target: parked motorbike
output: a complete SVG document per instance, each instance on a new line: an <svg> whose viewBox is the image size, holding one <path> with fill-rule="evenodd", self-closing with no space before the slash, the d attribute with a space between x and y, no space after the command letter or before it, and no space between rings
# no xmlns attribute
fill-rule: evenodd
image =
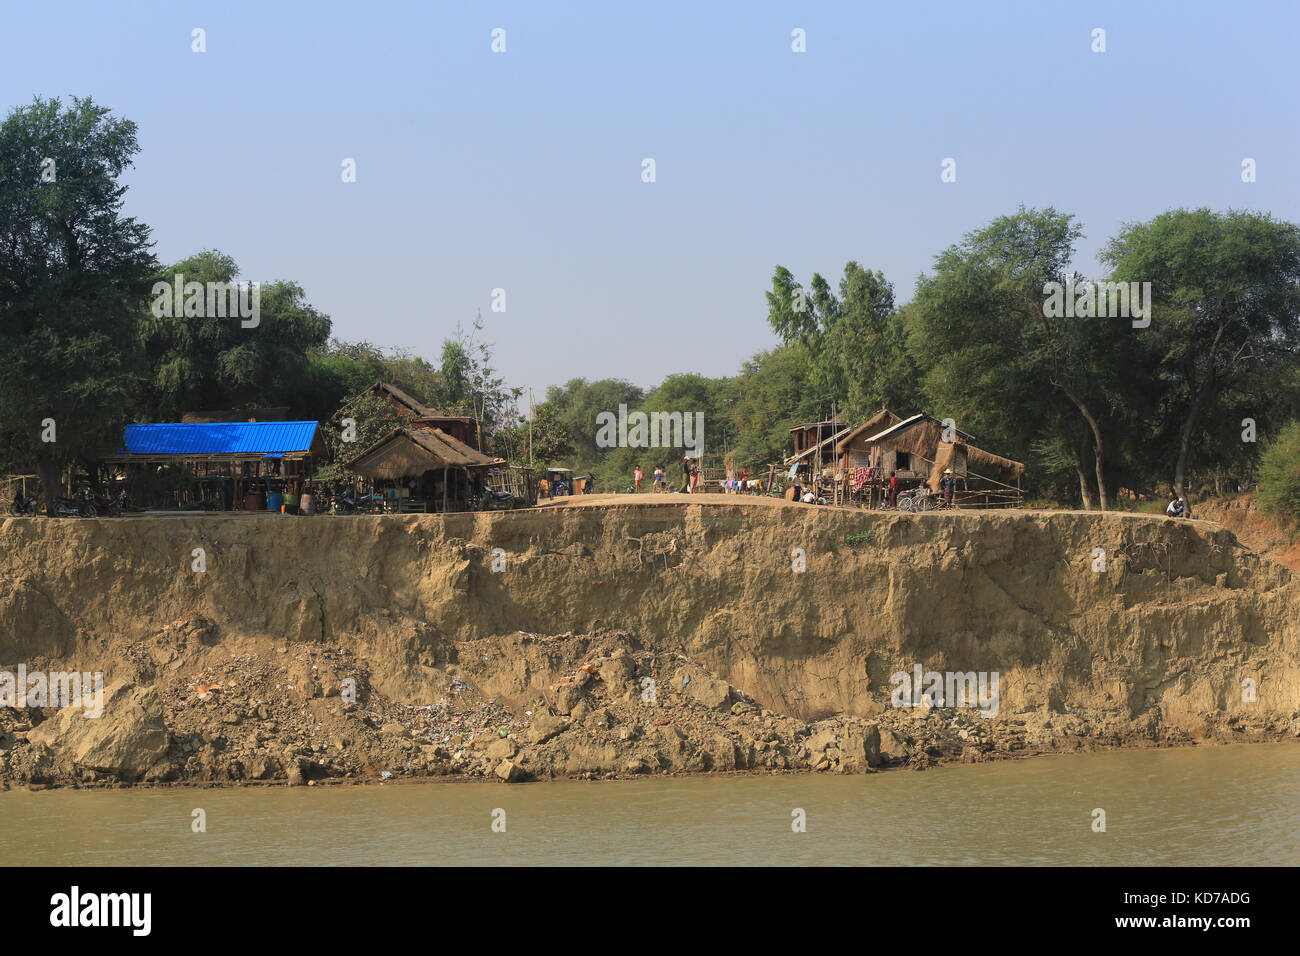
<svg viewBox="0 0 1300 956"><path fill-rule="evenodd" d="M59 497L56 504L55 517L96 517L98 513L95 503L93 494L87 489L83 489L74 497Z"/></svg>
<svg viewBox="0 0 1300 956"><path fill-rule="evenodd" d="M372 493L357 497L352 490L347 490L341 494L330 497L330 508L333 513L350 515L359 513L374 514L383 513L384 508L382 498L378 498Z"/></svg>
<svg viewBox="0 0 1300 956"><path fill-rule="evenodd" d="M484 493L483 502L484 510L513 510L517 504L514 496L507 492L494 491L489 489Z"/></svg>
<svg viewBox="0 0 1300 956"><path fill-rule="evenodd" d="M12 501L9 510L12 515L19 516L37 515L39 511L37 496L25 497L20 491Z"/></svg>
<svg viewBox="0 0 1300 956"><path fill-rule="evenodd" d="M93 500L94 506L99 513L110 516L121 516L126 504L126 492L124 488L114 496L95 496Z"/></svg>

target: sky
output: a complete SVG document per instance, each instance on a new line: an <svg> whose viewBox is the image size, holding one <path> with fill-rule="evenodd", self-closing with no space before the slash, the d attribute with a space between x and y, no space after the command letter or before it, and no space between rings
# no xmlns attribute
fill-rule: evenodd
<svg viewBox="0 0 1300 956"><path fill-rule="evenodd" d="M576 378L623 378L648 388L673 371L730 376L753 354L774 346L764 294L779 263L806 285L814 271L837 283L848 260L885 273L902 303L942 249L1021 204L1075 213L1085 230L1074 268L1099 278L1098 250L1123 226L1177 207L1245 208L1300 222L1299 2L1284 2L688 3L474 3L4 2L0 25L0 103L6 111L40 97L88 96L138 125L141 150L129 175L126 211L149 225L164 264L212 247L234 257L244 279L297 281L342 337L437 358L443 341L481 312L498 369L508 383L537 391ZM1256 181L1242 182L1243 159L1255 160ZM943 182L944 160L955 160L956 181ZM344 161L355 161L355 182L344 182ZM493 30L504 30L504 52L495 52Z"/></svg>

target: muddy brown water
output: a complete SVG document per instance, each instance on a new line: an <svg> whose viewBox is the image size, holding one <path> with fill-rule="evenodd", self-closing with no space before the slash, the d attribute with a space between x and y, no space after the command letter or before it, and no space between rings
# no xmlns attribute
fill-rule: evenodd
<svg viewBox="0 0 1300 956"><path fill-rule="evenodd" d="M0 792L0 854L6 862L51 865L264 865L777 864L1300 865L1300 742L1101 753L855 776L743 776L506 785L447 783L347 787ZM1092 831L1095 808L1106 811L1106 832ZM192 831L195 808L206 813L206 833ZM806 814L806 832L792 832L792 813ZM493 816L504 810L505 832L493 832Z"/></svg>

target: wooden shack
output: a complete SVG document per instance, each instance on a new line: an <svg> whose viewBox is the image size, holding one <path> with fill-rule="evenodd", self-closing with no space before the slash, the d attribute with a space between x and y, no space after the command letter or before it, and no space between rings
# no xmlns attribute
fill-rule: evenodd
<svg viewBox="0 0 1300 956"><path fill-rule="evenodd" d="M829 452L829 443L844 434L847 427L845 423L836 421L822 421L797 425L790 428L794 450L792 455L784 460L787 467L798 461L803 461L813 457L819 447Z"/></svg>
<svg viewBox="0 0 1300 956"><path fill-rule="evenodd" d="M878 414L846 436L836 447L840 459L838 496L842 501L865 500L873 506L879 501L883 487L895 474L910 488L924 482L937 494L946 468L959 480L958 505L992 507L1020 504L1020 481L1025 465L973 446L970 435L923 412L903 419L884 408Z"/></svg>

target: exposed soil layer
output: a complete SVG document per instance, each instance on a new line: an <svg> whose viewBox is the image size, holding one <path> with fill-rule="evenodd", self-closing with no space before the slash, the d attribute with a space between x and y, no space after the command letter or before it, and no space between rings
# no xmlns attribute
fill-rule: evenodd
<svg viewBox="0 0 1300 956"><path fill-rule="evenodd" d="M1254 493L1246 493L1229 498L1212 499L1196 504L1196 516L1218 523L1235 535L1243 545L1293 570L1300 571L1300 534L1293 524L1265 514L1259 509Z"/></svg>
<svg viewBox="0 0 1300 956"><path fill-rule="evenodd" d="M491 776L502 780L688 772L815 770L845 772L1086 748L1294 738L1300 733L1300 577L1247 549L1214 522L1072 512L878 514L714 496L673 496L652 502L611 495L524 512L438 516L230 519L192 516L114 520L7 519L0 527L0 670L104 672L104 716L87 720L79 708L0 707L0 783L26 786L368 780L433 775ZM971 706L894 707L894 673L923 671L998 674L997 714Z"/></svg>

